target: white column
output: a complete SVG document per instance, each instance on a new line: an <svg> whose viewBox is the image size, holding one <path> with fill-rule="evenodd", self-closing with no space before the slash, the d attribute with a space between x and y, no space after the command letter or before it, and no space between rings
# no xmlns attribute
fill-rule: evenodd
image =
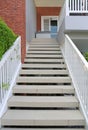
<svg viewBox="0 0 88 130"><path fill-rule="evenodd" d="M70 11L69 4L69 0L66 0L66 16L69 16L69 9Z"/></svg>

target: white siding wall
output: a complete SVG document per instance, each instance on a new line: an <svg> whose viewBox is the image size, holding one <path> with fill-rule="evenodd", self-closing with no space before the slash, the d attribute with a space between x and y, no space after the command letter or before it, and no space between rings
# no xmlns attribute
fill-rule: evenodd
<svg viewBox="0 0 88 130"><path fill-rule="evenodd" d="M28 42L32 40L32 38L36 37L35 36L36 28L36 9L34 0L26 0L26 41Z"/></svg>
<svg viewBox="0 0 88 130"><path fill-rule="evenodd" d="M84 31L88 30L88 17L86 16L66 16L65 21L65 30L80 30Z"/></svg>

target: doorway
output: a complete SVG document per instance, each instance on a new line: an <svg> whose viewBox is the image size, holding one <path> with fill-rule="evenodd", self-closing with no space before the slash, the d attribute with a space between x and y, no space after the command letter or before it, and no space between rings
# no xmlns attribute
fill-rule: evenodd
<svg viewBox="0 0 88 130"><path fill-rule="evenodd" d="M57 24L57 20L53 20L49 21L52 23L50 23L51 29L51 36L52 38L56 38L57 34L57 29L58 25Z"/></svg>
<svg viewBox="0 0 88 130"><path fill-rule="evenodd" d="M41 31L46 32L50 32L50 34L52 38L56 38L57 37L58 25L58 16L42 16L41 19Z"/></svg>

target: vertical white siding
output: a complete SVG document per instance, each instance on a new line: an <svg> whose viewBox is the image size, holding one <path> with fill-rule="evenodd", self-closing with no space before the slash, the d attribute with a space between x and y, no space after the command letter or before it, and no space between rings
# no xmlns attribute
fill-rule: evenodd
<svg viewBox="0 0 88 130"><path fill-rule="evenodd" d="M36 8L34 0L26 0L26 41L28 41L28 42L32 40L32 38L36 37L35 36L36 28Z"/></svg>

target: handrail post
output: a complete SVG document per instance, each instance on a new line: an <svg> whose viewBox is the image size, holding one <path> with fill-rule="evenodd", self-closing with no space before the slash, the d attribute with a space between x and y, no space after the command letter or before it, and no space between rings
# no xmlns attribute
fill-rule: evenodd
<svg viewBox="0 0 88 130"><path fill-rule="evenodd" d="M66 0L66 16L69 16L69 0Z"/></svg>

